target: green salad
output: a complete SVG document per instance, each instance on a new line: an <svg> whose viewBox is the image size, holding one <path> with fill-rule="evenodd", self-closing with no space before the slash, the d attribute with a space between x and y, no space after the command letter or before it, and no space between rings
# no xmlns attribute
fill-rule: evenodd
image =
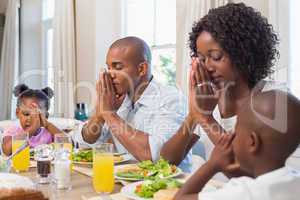
<svg viewBox="0 0 300 200"><path fill-rule="evenodd" d="M135 172L128 171L130 172L118 172L115 174L119 177L131 179L142 180L146 177L147 177L146 172L142 171L138 172L139 171L133 171Z"/></svg>
<svg viewBox="0 0 300 200"><path fill-rule="evenodd" d="M165 189L180 188L182 185L183 184L174 179L161 179L157 178L156 180L147 180L141 184L136 186L135 190L135 194L143 198L152 198L154 194L155 193L160 190Z"/></svg>
<svg viewBox="0 0 300 200"><path fill-rule="evenodd" d="M32 150L30 150L30 158L34 158L34 151Z"/></svg>
<svg viewBox="0 0 300 200"><path fill-rule="evenodd" d="M92 162L93 160L93 154L92 150L81 150L80 152L76 153L73 152L72 157L73 161L78 162Z"/></svg>
<svg viewBox="0 0 300 200"><path fill-rule="evenodd" d="M136 168L132 169L127 170L129 171L118 172L115 174L119 177L126 178L135 179L139 180L148 179L152 180L158 177L160 178L164 178L169 176L177 172L177 167L174 165L169 164L168 161L167 161L162 158L161 158L155 163L153 163L153 162L149 160L138 163Z"/></svg>
<svg viewBox="0 0 300 200"><path fill-rule="evenodd" d="M160 158L156 163L152 163L154 162L147 160L149 161L143 161L138 164L138 165L141 169L148 170L152 173L151 174L158 176L161 178L166 177L171 175L177 171L177 167L174 165L169 164L168 161L167 161L162 158Z"/></svg>

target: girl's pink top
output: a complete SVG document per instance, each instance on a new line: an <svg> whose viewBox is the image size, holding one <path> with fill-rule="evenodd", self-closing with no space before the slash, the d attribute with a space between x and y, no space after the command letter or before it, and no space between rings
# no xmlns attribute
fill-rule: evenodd
<svg viewBox="0 0 300 200"><path fill-rule="evenodd" d="M42 127L37 130L37 133L30 137L29 140L30 147L33 148L41 144L49 144L53 142L53 137L48 131L48 130ZM24 131L20 125L14 125L4 130L3 136L12 136L22 134L24 133Z"/></svg>

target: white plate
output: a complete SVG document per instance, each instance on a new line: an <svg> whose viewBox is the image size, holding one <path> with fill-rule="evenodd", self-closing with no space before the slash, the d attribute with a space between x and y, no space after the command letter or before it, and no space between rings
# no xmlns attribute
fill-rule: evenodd
<svg viewBox="0 0 300 200"><path fill-rule="evenodd" d="M119 180L132 181L141 181L141 179L133 178L129 178L117 176L116 173L122 169L122 168L132 165L137 165L135 164L126 164L124 165L120 165L115 167L115 178ZM171 175L166 177L161 177L164 178L173 178L178 176L184 173L182 171L181 169L177 167L177 169L176 173L175 173Z"/></svg>
<svg viewBox="0 0 300 200"><path fill-rule="evenodd" d="M0 188L12 189L16 188L31 189L35 189L35 184L27 177L26 177L19 175L11 173L0 173Z"/></svg>
<svg viewBox="0 0 300 200"><path fill-rule="evenodd" d="M138 182L132 183L125 186L121 189L121 194L126 197L133 200L153 200L153 198L143 198L138 196L134 193L136 186L141 184L145 181L140 181ZM209 184L208 184L203 188L202 192L207 192L216 191L217 189L217 188Z"/></svg>
<svg viewBox="0 0 300 200"><path fill-rule="evenodd" d="M131 160L131 156L128 154L124 154L126 155L122 155L123 159L123 160L116 162L114 163L116 164L120 164L128 161ZM93 162L87 162L73 161L73 164L88 165L90 165L91 167L92 163Z"/></svg>
<svg viewBox="0 0 300 200"><path fill-rule="evenodd" d="M114 152L113 155L115 156L119 156L129 154L125 152Z"/></svg>
<svg viewBox="0 0 300 200"><path fill-rule="evenodd" d="M124 157L123 158L123 160L116 162L114 163L116 164L120 164L131 160L132 158L130 154L125 154L120 156Z"/></svg>

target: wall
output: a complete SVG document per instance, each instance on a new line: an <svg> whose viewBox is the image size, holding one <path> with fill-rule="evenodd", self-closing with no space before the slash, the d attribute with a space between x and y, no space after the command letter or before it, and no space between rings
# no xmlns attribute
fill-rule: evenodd
<svg viewBox="0 0 300 200"><path fill-rule="evenodd" d="M0 61L1 61L2 45L3 40L4 28L5 18L4 16L6 9L8 1L9 0L0 0Z"/></svg>
<svg viewBox="0 0 300 200"><path fill-rule="evenodd" d="M88 88L95 84L95 69L96 65L95 60L95 47L96 49L95 40L95 34L96 14L96 10L95 6L96 4L96 0L88 0L90 1L82 0L76 0L76 29L77 63L77 93L76 91L77 98L77 102L90 102L91 98L90 93Z"/></svg>
<svg viewBox="0 0 300 200"><path fill-rule="evenodd" d="M269 0L234 0L232 1L236 3L240 2L244 2L247 5L253 7L261 12L262 12L263 15L267 17L269 16Z"/></svg>
<svg viewBox="0 0 300 200"><path fill-rule="evenodd" d="M96 8L97 8L96 17L96 63L97 65L96 68L98 72L100 68L105 66L106 60L106 54L108 49L112 42L119 38L121 36L122 26L121 20L122 16L122 5L121 0L111 0L105 2L107 3L103 3L103 1L97 1Z"/></svg>
<svg viewBox="0 0 300 200"><path fill-rule="evenodd" d="M122 1L118 0L103 1L95 0L76 0L76 13L77 55L77 102L83 102L88 103L91 107L94 102L95 96L95 86L99 71L101 67L105 66L106 53L111 43L121 35L121 5Z"/></svg>
<svg viewBox="0 0 300 200"><path fill-rule="evenodd" d="M8 1L9 0L0 0L0 14L3 13L5 13Z"/></svg>

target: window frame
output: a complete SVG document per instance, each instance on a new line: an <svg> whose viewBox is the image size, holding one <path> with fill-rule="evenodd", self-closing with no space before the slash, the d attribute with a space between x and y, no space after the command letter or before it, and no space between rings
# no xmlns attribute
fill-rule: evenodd
<svg viewBox="0 0 300 200"><path fill-rule="evenodd" d="M49 61L52 60L53 62L53 51L54 39L53 41L54 33L54 25L53 27L54 20L54 16L55 10L54 11L53 16L49 17L49 16L44 17L46 16L43 15L45 11L48 7L47 6L47 1L49 0L42 0L42 14L41 18L42 32L42 51L43 49L42 56L42 65L45 72L45 74L43 77L43 84L48 86L52 89L54 90L54 80L49 80L50 78L49 79L50 72L54 73L53 66L48 66ZM48 58L49 50L49 44L52 43L52 58ZM52 37L52 41L48 41L48 31L50 31L51 29L53 34ZM54 113L54 107L50 105L50 107L49 113L51 117ZM51 105L53 105L55 100L55 95L51 100ZM55 0L52 0L53 4L53 8L55 9L55 4ZM53 76L54 74L52 74L52 78ZM52 68L52 70L49 69Z"/></svg>
<svg viewBox="0 0 300 200"><path fill-rule="evenodd" d="M176 63L176 40L175 43L171 43L157 44L157 28L156 30L157 24L157 1L159 0L152 0L154 1L153 4L153 37L152 35L153 41L153 45L150 45L150 48L152 52L152 54L155 54L154 51L159 50L166 50L173 49L175 53L174 59L174 63ZM124 0L123 2L122 0L122 35L124 36L128 35L128 28L127 30L128 22L127 14L128 12L128 0ZM175 75L174 80L175 78L174 84L176 84L176 72ZM157 66L153 65L151 66L155 67Z"/></svg>
<svg viewBox="0 0 300 200"><path fill-rule="evenodd" d="M53 19L46 19L48 20L42 21L42 50L43 48L42 57L42 63L43 67L46 71L45 75L43 79L44 84L46 85L50 85L49 75L49 68L48 63L51 58L48 57L48 48L50 41L48 41L48 32L49 30L53 30ZM53 41L52 42L53 44Z"/></svg>

